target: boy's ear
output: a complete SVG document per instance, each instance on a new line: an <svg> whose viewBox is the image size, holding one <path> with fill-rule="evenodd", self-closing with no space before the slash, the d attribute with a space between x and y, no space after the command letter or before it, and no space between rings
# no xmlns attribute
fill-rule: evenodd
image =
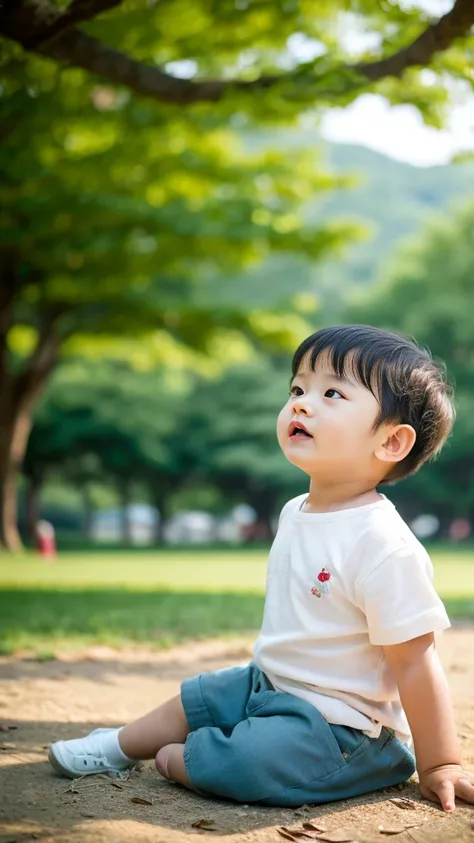
<svg viewBox="0 0 474 843"><path fill-rule="evenodd" d="M416 437L416 433L413 427L407 424L401 424L387 429L384 441L375 449L375 456L381 461L391 463L401 462L411 451L415 443Z"/></svg>

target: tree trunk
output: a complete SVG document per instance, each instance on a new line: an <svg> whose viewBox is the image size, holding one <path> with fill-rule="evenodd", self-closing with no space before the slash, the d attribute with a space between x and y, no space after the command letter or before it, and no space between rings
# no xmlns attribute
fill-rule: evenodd
<svg viewBox="0 0 474 843"><path fill-rule="evenodd" d="M254 527L252 541L265 541L273 539L274 533L272 522L272 518L275 512L276 496L271 493L269 489L262 488L255 493L248 495L248 502L256 512L257 516L257 521Z"/></svg>
<svg viewBox="0 0 474 843"><path fill-rule="evenodd" d="M159 518L156 522L155 531L155 543L159 546L163 546L166 544L165 533L165 528L168 515L167 494L159 495L153 495L153 502L155 507L159 513Z"/></svg>
<svg viewBox="0 0 474 843"><path fill-rule="evenodd" d="M81 489L82 492L83 508L82 533L85 539L90 539L92 535L93 505L92 497L90 491L89 486L86 482Z"/></svg>
<svg viewBox="0 0 474 843"><path fill-rule="evenodd" d="M32 421L32 413L34 405L48 377L58 361L58 340L56 334L55 321L58 315L43 315L36 346L29 358L18 372L11 372L8 345L8 333L12 326L12 304L16 290L13 278L8 297L4 291L10 282L6 273L0 297L0 405L2 411L0 417L0 540L7 549L14 551L21 550L22 544L18 528L18 505L17 486L18 476L25 454Z"/></svg>
<svg viewBox="0 0 474 843"><path fill-rule="evenodd" d="M121 506L121 530L122 536L121 536L123 543L129 545L132 540L130 518L129 514L130 496L130 487L127 480L122 480L119 484L119 491Z"/></svg>
<svg viewBox="0 0 474 843"><path fill-rule="evenodd" d="M12 407L10 412L0 417L0 534L3 545L10 550L19 552L22 548L22 543L18 527L18 494L17 485L19 472L25 452L31 425L31 413L26 409L14 411Z"/></svg>
<svg viewBox="0 0 474 843"><path fill-rule="evenodd" d="M27 476L26 503L26 532L29 542L34 546L36 542L37 534L37 526L39 518L39 494L41 486L41 481L40 476Z"/></svg>

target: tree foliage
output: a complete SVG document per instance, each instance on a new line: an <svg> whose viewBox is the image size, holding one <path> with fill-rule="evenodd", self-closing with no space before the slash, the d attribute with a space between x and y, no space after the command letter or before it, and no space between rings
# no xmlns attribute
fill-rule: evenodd
<svg viewBox="0 0 474 843"><path fill-rule="evenodd" d="M206 0L164 0L146 5L140 0L72 0L68 3L43 0L4 0L1 32L26 49L93 74L145 96L168 104L183 105L221 102L229 114L239 110L271 116L293 115L307 105L345 105L363 92L375 86L394 101L415 101L426 115L436 116L438 103L446 97L445 73L473 84L467 47L473 49L470 34L474 19L471 0L455 0L452 9L438 19L427 16L421 9L400 3L381 4L374 0L292 0L278 4L263 0L227 0L217 3ZM370 48L355 55L344 35L350 27L369 39ZM437 85L428 86L419 71L431 63L437 75ZM296 35L303 39L303 50L288 49L288 41Z"/></svg>
<svg viewBox="0 0 474 843"><path fill-rule="evenodd" d="M341 245L352 230L343 224L305 225L299 214L299 205L315 191L330 188L337 180L321 176L312 157L304 153L296 159L268 152L252 157L241 152L232 134L216 124L208 125L204 116L191 125L186 116L160 114L154 104L107 99L110 93L99 88L78 70L65 74L38 59L11 55L4 58L0 121L4 138L1 155L0 228L2 242L0 308L0 389L5 410L0 435L0 508L3 537L7 544L16 546L15 478L26 447L32 407L61 354L87 344L99 351L105 341L127 353L126 337L147 339L150 359L161 359L174 350L173 339L204 351L213 339L227 329L279 343L294 339L284 316L268 321L265 310L287 308L293 292L290 276L274 286L265 279L256 279L265 293L258 308L249 308L246 300L226 295L226 279L253 269L272 254L286 252L316 258Z"/></svg>
<svg viewBox="0 0 474 843"><path fill-rule="evenodd" d="M291 494L296 494L304 488L304 481L300 472L288 463L281 453L276 436L276 418L288 396L289 374L288 360L283 361L261 357L249 364L229 368L215 381L197 382L186 427L190 430L189 445L196 471L213 484L223 495L227 503L244 501L252 506L269 535L271 518L277 513L279 505Z"/></svg>

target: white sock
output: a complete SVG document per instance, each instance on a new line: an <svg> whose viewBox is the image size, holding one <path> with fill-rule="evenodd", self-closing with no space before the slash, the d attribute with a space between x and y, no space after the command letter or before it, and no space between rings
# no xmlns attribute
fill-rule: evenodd
<svg viewBox="0 0 474 843"><path fill-rule="evenodd" d="M119 733L123 727L104 733L101 737L101 745L103 753L111 765L115 765L119 767L124 765L135 759L129 758L123 751L119 742Z"/></svg>

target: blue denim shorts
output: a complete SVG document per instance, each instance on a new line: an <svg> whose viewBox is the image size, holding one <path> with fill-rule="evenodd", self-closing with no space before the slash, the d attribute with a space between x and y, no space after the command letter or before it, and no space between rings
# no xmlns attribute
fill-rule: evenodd
<svg viewBox="0 0 474 843"><path fill-rule="evenodd" d="M275 690L263 672L252 664L242 667L234 667L200 675L184 681L181 688L181 697L190 729L185 745L184 757L187 774L195 790L246 803L255 802L267 805L287 807L321 803L349 798L406 781L415 772L415 760L408 748L390 731L384 728L377 739L367 737L363 732L348 727L329 724L313 705L291 694Z"/></svg>

